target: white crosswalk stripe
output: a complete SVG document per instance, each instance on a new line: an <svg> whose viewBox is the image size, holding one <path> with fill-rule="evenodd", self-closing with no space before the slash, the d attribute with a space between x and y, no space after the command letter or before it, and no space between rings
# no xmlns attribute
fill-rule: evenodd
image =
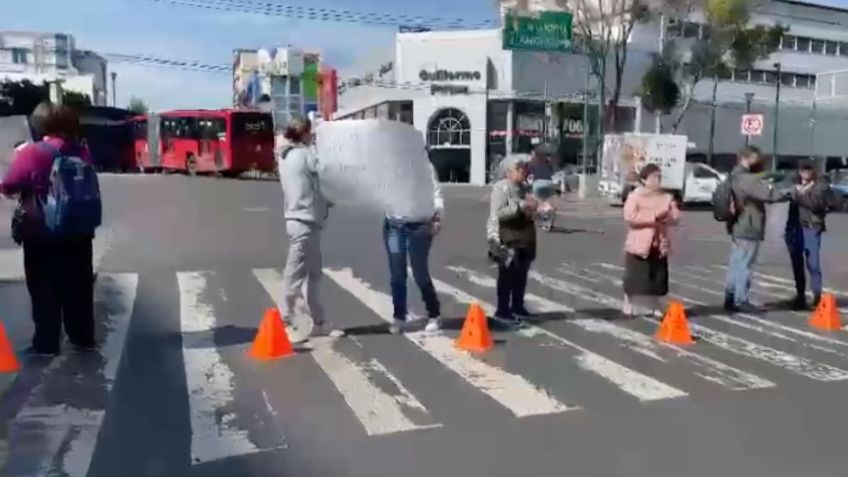
<svg viewBox="0 0 848 477"><path fill-rule="evenodd" d="M28 400L10 424L11 455L0 475L9 476L45 477L55 475L82 477L87 475L97 440L106 413L105 400L112 391L123 351L137 290L138 276L130 273L120 274L102 273L95 284L95 305L96 321L102 325L104 337L99 354L99 364L95 369L89 365L93 362L80 355L64 354L54 359L43 373L43 381L31 393ZM85 399L93 390L101 399ZM101 402L103 406L93 406L91 402ZM68 393L72 389L78 393Z"/></svg>
<svg viewBox="0 0 848 477"><path fill-rule="evenodd" d="M234 456L254 453L262 451L248 437L248 431L240 428L234 423L236 415L229 408L234 402L233 372L223 359L214 341L214 330L216 326L216 318L210 306L202 299L209 292L208 281L212 272L181 272L177 273L180 296L180 321L182 333L183 357L189 397L191 429L191 464L199 464Z"/></svg>
<svg viewBox="0 0 848 477"><path fill-rule="evenodd" d="M313 347L311 355L331 380L342 395L345 401L362 424L368 435L379 435L425 428L442 427L440 423L416 424L405 414L405 409L411 409L430 418L428 410L381 362L373 358L365 362L357 363L334 349L330 340L319 340ZM277 297L282 293L282 274L275 269L257 269L252 271L268 294L280 305ZM392 395L378 387L375 382L382 379L389 380L393 385L396 393Z"/></svg>
<svg viewBox="0 0 848 477"><path fill-rule="evenodd" d="M456 396L489 400L493 405L474 410L484 414L500 407L516 418L557 415L571 420L569 411L603 412L610 403L656 404L696 398L706 388L720 392L779 391L786 381L848 381L848 337L843 333L825 334L809 329L797 313L769 310L770 315L694 313L689 324L698 341L688 347L659 342L652 336L659 319L645 317L619 321L596 318L594 311L620 309L621 266L602 262L546 264L530 273L531 283L525 299L531 308L547 316L525 329L495 333L498 344L489 355L470 354L455 347L456 329L432 332L409 331L403 335L311 339L308 351L273 364L255 363L246 356L247 336L235 342L222 339L222 329L234 326L228 305L256 291L266 299L259 309L277 304L283 290L279 268L251 268L249 281L226 281L229 271L176 271L179 305L174 317L181 334L181 364L185 373L186 430L192 466L273 450L285 452L292 410L272 385L255 374L297 370L292 376L310 383L309 390L327 390L311 411L333 407L326 424L366 437L390 436L401 433L436 432L458 425L450 411ZM48 379L34 391L13 422L12 457L2 475L61 475L84 477L89 468L106 409L51 401ZM115 381L136 297L138 275L101 273L97 286L98 313L106 324L102 366L95 374L107 396ZM433 270L433 283L450 314L478 302L491 317L496 285L495 270L469 265L454 264ZM387 283L372 283L356 275L352 269L325 269L325 275L334 285L322 291L328 301L333 293L344 293L345 303L355 303L357 320L367 317L392 322L392 302ZM716 305L722 293L720 266L672 268L672 297L698 309ZM539 364L554 367L540 372L516 354L522 350L563 360ZM765 278L773 286L761 289L766 297L777 298L790 286L777 277ZM61 377L70 359L62 355L44 371L46 377ZM28 448L26 458L17 458L15 446L29 445L38 437L37 459ZM413 364L397 361L406 348L423 357ZM427 391L434 379L441 383L442 401ZM611 400L593 400L594 392L618 396ZM256 323L237 322L252 333ZM243 400L260 403L259 409L244 405ZM349 422L338 422L341 415L350 416Z"/></svg>
<svg viewBox="0 0 848 477"><path fill-rule="evenodd" d="M407 338L442 364L456 373L473 386L489 396L511 411L515 416L520 417L563 412L571 409L521 377L488 364L460 350L456 349L452 340L446 336L419 332L403 334ZM352 274L351 269L337 270L326 269L325 274L360 300L384 321L391 321L392 314L391 299L388 295L375 290Z"/></svg>

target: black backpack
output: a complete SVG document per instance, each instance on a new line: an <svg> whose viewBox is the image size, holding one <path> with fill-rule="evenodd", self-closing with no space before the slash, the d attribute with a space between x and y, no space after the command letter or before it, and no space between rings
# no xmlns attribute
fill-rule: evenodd
<svg viewBox="0 0 848 477"><path fill-rule="evenodd" d="M735 220L737 216L737 210L736 203L732 188L732 174L718 185L712 196L712 207L714 219L720 222L731 222Z"/></svg>

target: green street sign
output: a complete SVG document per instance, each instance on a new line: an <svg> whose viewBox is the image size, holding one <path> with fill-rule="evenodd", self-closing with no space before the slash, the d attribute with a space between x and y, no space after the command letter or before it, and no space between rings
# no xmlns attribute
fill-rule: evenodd
<svg viewBox="0 0 848 477"><path fill-rule="evenodd" d="M503 38L503 48L509 50L523 50L565 52L572 51L572 14L567 12L553 11L547 11L539 12L528 15L521 15L509 10L504 17Z"/></svg>

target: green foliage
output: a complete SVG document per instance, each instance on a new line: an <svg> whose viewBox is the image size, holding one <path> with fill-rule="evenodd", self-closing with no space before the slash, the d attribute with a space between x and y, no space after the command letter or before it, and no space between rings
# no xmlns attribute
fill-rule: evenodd
<svg viewBox="0 0 848 477"><path fill-rule="evenodd" d="M49 88L46 83L39 85L28 80L12 81L7 79L0 82L0 116L19 115L30 115L38 104L49 99ZM72 91L63 91L63 104L73 108L82 109L92 105L91 99L88 95Z"/></svg>
<svg viewBox="0 0 848 477"><path fill-rule="evenodd" d="M147 104L141 99L133 96L130 100L128 108L131 111L139 115L144 115L149 112L149 108Z"/></svg>
<svg viewBox="0 0 848 477"><path fill-rule="evenodd" d="M664 114L668 114L679 104L681 96L681 91L674 77L673 69L667 64L658 59L652 66L643 77L640 86L640 94L642 98L642 104L649 112L660 112Z"/></svg>
<svg viewBox="0 0 848 477"><path fill-rule="evenodd" d="M88 95L72 91L63 91L63 104L71 108L79 109L83 109L92 105L90 97Z"/></svg>
<svg viewBox="0 0 848 477"><path fill-rule="evenodd" d="M39 103L50 97L45 85L37 85L28 80L16 81L12 81L7 79L0 82L0 116L21 115L29 115Z"/></svg>

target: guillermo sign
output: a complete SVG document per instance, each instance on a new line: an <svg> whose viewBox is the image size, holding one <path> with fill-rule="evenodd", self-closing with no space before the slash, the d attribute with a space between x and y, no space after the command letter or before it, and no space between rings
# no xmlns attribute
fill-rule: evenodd
<svg viewBox="0 0 848 477"><path fill-rule="evenodd" d="M526 13L518 13L514 11L508 11L504 17L503 38L503 48L509 50L529 50L553 52L567 52L572 50L572 14L567 12L549 11Z"/></svg>

